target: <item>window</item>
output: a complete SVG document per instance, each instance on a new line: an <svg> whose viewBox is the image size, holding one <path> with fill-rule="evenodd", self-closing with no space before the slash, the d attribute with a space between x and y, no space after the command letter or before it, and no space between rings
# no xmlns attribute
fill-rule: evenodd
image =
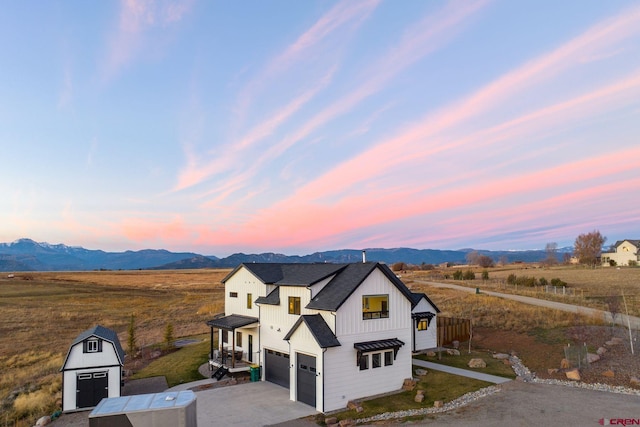
<svg viewBox="0 0 640 427"><path fill-rule="evenodd" d="M251 309L252 307L252 295L253 294L249 293L247 295L247 309Z"/></svg>
<svg viewBox="0 0 640 427"><path fill-rule="evenodd" d="M290 297L288 298L289 304L288 313L291 314L300 315L300 297Z"/></svg>
<svg viewBox="0 0 640 427"><path fill-rule="evenodd" d="M99 352L99 343L97 339L91 339L87 341L87 351L88 353Z"/></svg>
<svg viewBox="0 0 640 427"><path fill-rule="evenodd" d="M361 354L359 358L359 369L361 370L365 370L369 369L369 355L367 354Z"/></svg>
<svg viewBox="0 0 640 427"><path fill-rule="evenodd" d="M363 296L362 305L363 319L365 320L370 319L389 318L388 303L388 294L383 295L367 295Z"/></svg>
<svg viewBox="0 0 640 427"><path fill-rule="evenodd" d="M393 351L388 351L384 352L384 362L385 366L388 366L393 365L393 359L394 359L393 355Z"/></svg>
<svg viewBox="0 0 640 427"><path fill-rule="evenodd" d="M240 332L236 332L236 340L235 345L238 347L242 347L242 333Z"/></svg>
<svg viewBox="0 0 640 427"><path fill-rule="evenodd" d="M374 369L377 368L381 367L381 353L375 353L373 354L372 355L372 366Z"/></svg>
<svg viewBox="0 0 640 427"><path fill-rule="evenodd" d="M237 292L230 292L229 295L232 298L237 298L238 294Z"/></svg>
<svg viewBox="0 0 640 427"><path fill-rule="evenodd" d="M428 328L428 320L426 319L422 319L418 321L417 329L420 331L427 330Z"/></svg>

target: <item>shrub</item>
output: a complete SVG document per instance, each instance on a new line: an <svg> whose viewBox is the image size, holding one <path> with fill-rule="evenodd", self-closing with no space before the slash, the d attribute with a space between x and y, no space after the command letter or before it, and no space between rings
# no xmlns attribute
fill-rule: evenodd
<svg viewBox="0 0 640 427"><path fill-rule="evenodd" d="M617 266L617 262L615 260L611 259L609 260L609 264L612 268L613 267Z"/></svg>
<svg viewBox="0 0 640 427"><path fill-rule="evenodd" d="M509 274L509 276L507 278L507 283L511 285L515 285L517 280L517 276L514 274Z"/></svg>
<svg viewBox="0 0 640 427"><path fill-rule="evenodd" d="M552 286L564 287L568 284L567 283L558 278L553 278L550 283L551 283Z"/></svg>
<svg viewBox="0 0 640 427"><path fill-rule="evenodd" d="M536 281L535 277L521 276L516 278L516 285L521 286L533 287L536 285Z"/></svg>
<svg viewBox="0 0 640 427"><path fill-rule="evenodd" d="M463 277L464 280L475 280L475 273L471 270L469 269L465 271Z"/></svg>
<svg viewBox="0 0 640 427"><path fill-rule="evenodd" d="M539 280L539 284L542 286L546 286L545 287L549 285L549 283L547 279L543 277L542 276Z"/></svg>
<svg viewBox="0 0 640 427"><path fill-rule="evenodd" d="M635 260L630 260L629 262L629 266L637 267L638 266L638 262Z"/></svg>
<svg viewBox="0 0 640 427"><path fill-rule="evenodd" d="M482 280L484 281L489 280L489 272L487 270L483 270L482 273Z"/></svg>
<svg viewBox="0 0 640 427"><path fill-rule="evenodd" d="M460 270L456 270L453 274L453 279L456 280L462 280L463 278L463 272Z"/></svg>

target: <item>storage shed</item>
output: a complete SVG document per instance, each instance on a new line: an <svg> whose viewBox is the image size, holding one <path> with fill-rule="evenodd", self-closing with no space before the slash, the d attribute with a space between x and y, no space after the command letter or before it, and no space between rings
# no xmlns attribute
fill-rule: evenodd
<svg viewBox="0 0 640 427"><path fill-rule="evenodd" d="M62 391L62 408L64 412L93 408L105 397L119 397L121 393L121 384L125 353L120 343L116 331L98 325L79 334L71 345L64 361L61 371L63 376Z"/></svg>
<svg viewBox="0 0 640 427"><path fill-rule="evenodd" d="M188 390L176 392L165 392L103 399L89 415L89 427L197 427L196 395L193 391Z"/></svg>

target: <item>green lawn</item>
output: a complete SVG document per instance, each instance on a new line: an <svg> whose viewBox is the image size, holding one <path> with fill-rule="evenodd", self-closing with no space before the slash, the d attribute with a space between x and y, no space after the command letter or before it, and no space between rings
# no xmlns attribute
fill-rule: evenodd
<svg viewBox="0 0 640 427"><path fill-rule="evenodd" d="M437 353L435 357L431 357L424 355L415 356L415 358L431 362L438 363L450 366L484 373L509 378L515 378L516 376L511 366L504 364L502 360L494 359L491 354L484 352L472 351L470 355L466 350L460 350L460 356L452 356L443 351L439 361ZM485 362L487 366L486 368L468 368L468 362L473 358L482 358Z"/></svg>
<svg viewBox="0 0 640 427"><path fill-rule="evenodd" d="M335 415L339 420L365 418L383 413L414 409L432 408L434 401L439 400L445 403L456 399L467 393L476 391L492 385L486 382L432 370L428 370L428 374L418 378L419 382L413 391L403 391L399 393L361 402L363 409L361 413L351 410L341 412ZM413 401L418 390L424 390L424 400L420 403ZM414 366L414 370L420 367Z"/></svg>
<svg viewBox="0 0 640 427"><path fill-rule="evenodd" d="M159 376L165 376L169 387L184 383L204 379L198 371L199 366L207 362L210 349L210 341L207 334L188 338L200 339L204 341L198 343L185 346L152 362L146 367L134 374L130 379L138 379Z"/></svg>

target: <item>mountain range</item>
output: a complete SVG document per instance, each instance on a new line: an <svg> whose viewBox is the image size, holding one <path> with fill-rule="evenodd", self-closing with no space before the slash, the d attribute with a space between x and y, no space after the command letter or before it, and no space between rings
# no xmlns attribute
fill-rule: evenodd
<svg viewBox="0 0 640 427"><path fill-rule="evenodd" d="M362 260L362 250L348 249L326 251L300 256L291 256L274 253L251 254L237 253L221 259L212 255L207 256L190 252L172 252L162 249L158 250L150 249L120 252L108 252L58 244L40 243L30 239L25 238L9 243L0 243L0 271L6 272L19 271L81 271L102 270L168 269L221 268L235 267L241 263L261 262L314 263L334 262L339 263L358 262ZM404 262L410 264L464 263L468 253L475 249L445 250L401 248L388 249L380 248L366 248L366 260L388 263ZM510 262L534 262L543 260L547 255L544 250L510 251L499 251L477 250L479 254L486 255L497 261L501 259ZM560 248L558 252L571 252L572 248Z"/></svg>

